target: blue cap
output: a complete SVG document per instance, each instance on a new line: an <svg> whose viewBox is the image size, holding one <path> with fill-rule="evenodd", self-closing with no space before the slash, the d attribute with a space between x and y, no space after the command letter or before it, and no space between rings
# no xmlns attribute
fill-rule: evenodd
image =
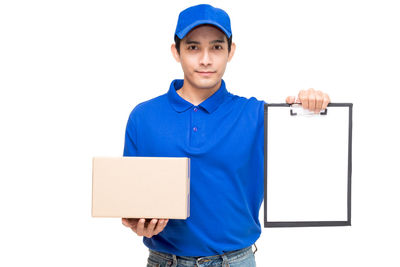
<svg viewBox="0 0 400 267"><path fill-rule="evenodd" d="M186 34L195 27L199 25L206 24L210 24L216 26L223 31L228 38L232 35L229 15L223 10L219 8L216 8L208 4L202 4L190 7L182 11L179 15L178 21L175 33L182 40Z"/></svg>

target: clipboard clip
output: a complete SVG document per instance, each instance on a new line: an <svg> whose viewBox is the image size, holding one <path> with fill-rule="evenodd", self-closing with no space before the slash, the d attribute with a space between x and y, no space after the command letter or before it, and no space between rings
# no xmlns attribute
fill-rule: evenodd
<svg viewBox="0 0 400 267"><path fill-rule="evenodd" d="M302 116L312 116L323 115L327 115L327 108L323 110L323 111L318 114L315 114L314 112L307 110L303 108L302 109L302 105L298 103L293 103L295 104L289 104L290 108L290 115L293 116L301 115ZM294 112L295 109L298 112Z"/></svg>

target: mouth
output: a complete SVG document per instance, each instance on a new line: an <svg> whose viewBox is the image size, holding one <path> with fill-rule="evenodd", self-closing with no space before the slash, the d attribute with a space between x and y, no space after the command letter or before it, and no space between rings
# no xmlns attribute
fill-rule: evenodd
<svg viewBox="0 0 400 267"><path fill-rule="evenodd" d="M196 71L199 75L204 76L210 76L216 72L207 71L203 72L204 71Z"/></svg>

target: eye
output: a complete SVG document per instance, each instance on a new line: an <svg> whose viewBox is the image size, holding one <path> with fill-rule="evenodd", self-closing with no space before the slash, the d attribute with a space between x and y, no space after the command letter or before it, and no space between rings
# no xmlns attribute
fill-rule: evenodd
<svg viewBox="0 0 400 267"><path fill-rule="evenodd" d="M214 47L218 50L220 50L224 48L220 45L215 45Z"/></svg>
<svg viewBox="0 0 400 267"><path fill-rule="evenodd" d="M197 46L193 45L192 45L188 47L188 50L196 50L197 48Z"/></svg>

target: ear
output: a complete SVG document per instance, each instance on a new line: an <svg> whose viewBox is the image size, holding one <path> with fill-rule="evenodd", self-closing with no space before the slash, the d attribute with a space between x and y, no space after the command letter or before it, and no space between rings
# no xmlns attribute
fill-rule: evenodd
<svg viewBox="0 0 400 267"><path fill-rule="evenodd" d="M229 63L232 58L235 52L236 48L236 44L233 42L232 41L231 47L231 51L229 53L228 57L228 61Z"/></svg>
<svg viewBox="0 0 400 267"><path fill-rule="evenodd" d="M178 63L180 62L180 56L176 48L176 46L177 45L173 44L171 46L171 51L173 56Z"/></svg>

